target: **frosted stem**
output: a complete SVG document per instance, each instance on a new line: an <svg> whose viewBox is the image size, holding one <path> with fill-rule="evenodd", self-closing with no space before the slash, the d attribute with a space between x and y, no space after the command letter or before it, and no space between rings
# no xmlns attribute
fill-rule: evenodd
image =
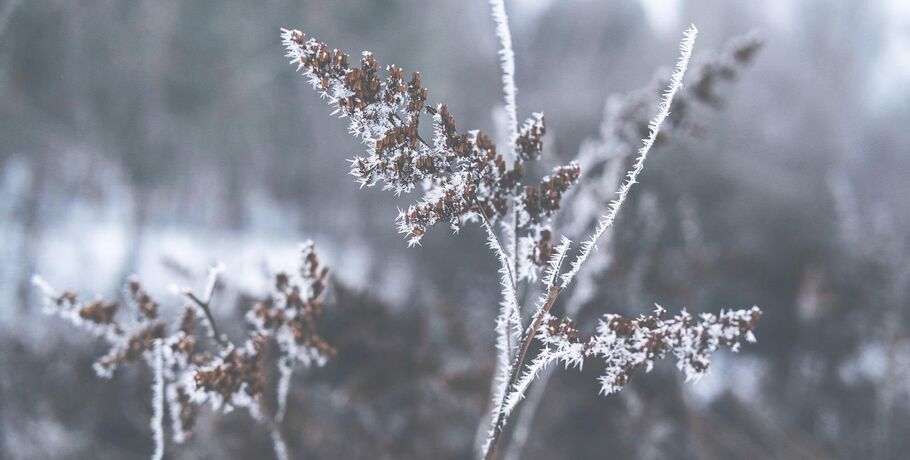
<svg viewBox="0 0 910 460"><path fill-rule="evenodd" d="M680 45L680 56L670 80L668 87L665 91L658 106L658 111L654 118L649 122L649 136L642 141L642 145L638 151L638 156L631 170L627 172L625 181L617 192L617 197L609 204L607 214L600 218L593 234L582 245L580 253L572 264L572 269L562 277L562 288L567 287L571 282L581 267L585 263L600 237L612 226L619 211L626 199L631 188L638 180L648 154L656 140L663 122L668 117L674 96L682 86L682 80L688 66L697 34L697 29L693 24L684 32L684 37Z"/></svg>
<svg viewBox="0 0 910 460"><path fill-rule="evenodd" d="M152 398L153 414L151 420L151 425L155 447L155 451L152 455L152 460L162 460L164 452L164 430L163 426L164 412L164 378L162 340L157 338L154 343L154 380L152 390L153 395Z"/></svg>
<svg viewBox="0 0 910 460"><path fill-rule="evenodd" d="M516 140L518 136L518 122L516 96L517 90L514 79L515 65L514 54L510 29L508 23L508 17L505 10L504 0L490 0L491 11L496 27L496 33L500 41L501 48L499 52L505 107L509 124L509 147L514 150Z"/></svg>

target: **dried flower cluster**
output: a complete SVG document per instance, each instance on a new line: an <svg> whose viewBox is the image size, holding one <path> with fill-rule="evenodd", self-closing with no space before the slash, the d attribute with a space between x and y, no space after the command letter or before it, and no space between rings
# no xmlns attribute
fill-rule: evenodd
<svg viewBox="0 0 910 460"><path fill-rule="evenodd" d="M671 354L677 359L677 367L686 377L686 381L695 381L706 373L710 364L710 354L723 345L735 352L739 350L742 341L755 342L753 330L762 314L757 307L747 310L722 310L719 315L703 312L697 320L684 310L673 318L665 319L666 310L658 305L653 314L630 319L614 314L605 314L598 322L596 333L587 340L582 340L581 333L571 319L561 319L548 314L544 315L536 337L544 346L515 382L510 393L505 398L504 411L506 418L523 398L527 389L543 369L556 360L568 367L581 368L588 359L603 359L605 369L599 380L601 384L600 393L607 395L620 391L629 381L634 372L642 367L647 373L652 369L655 361Z"/></svg>
<svg viewBox="0 0 910 460"><path fill-rule="evenodd" d="M280 377L277 388L278 404L276 419L281 422L285 413L288 390L294 367L298 363L308 367L313 364L321 366L335 354L335 349L317 333L317 319L323 312L325 305L323 297L329 272L328 268L321 265L313 243L309 242L304 245L302 262L296 277L281 272L275 277L274 294L266 300L258 303L247 314L247 319L261 336L274 338L279 348L278 366Z"/></svg>
<svg viewBox="0 0 910 460"><path fill-rule="evenodd" d="M653 314L632 319L612 314L606 314L599 320L596 334L586 341L582 340L579 331L571 320L547 316L537 338L546 346L539 355L546 361L559 360L568 366L579 367L589 358L599 358L604 360L606 367L604 373L600 378L602 394L611 394L620 390L628 381L634 371L643 367L646 372L651 370L655 360L671 354L677 358L677 366L684 374L687 380L698 380L708 370L710 354L721 346L729 346L733 352L738 351L742 341L755 342L753 330L761 316L760 309L721 311L719 315L704 312L696 319L684 310L673 318L665 319L666 310L658 306Z"/></svg>
<svg viewBox="0 0 910 460"><path fill-rule="evenodd" d="M723 103L723 97L716 92L720 83L735 80L746 66L751 63L763 46L764 42L755 32L731 40L722 51L702 61L698 66L693 69L693 78L686 98L682 98L683 106L678 106L676 110L683 109L686 102L691 98L705 104L717 106Z"/></svg>
<svg viewBox="0 0 910 460"><path fill-rule="evenodd" d="M282 36L287 55L309 79L310 83L339 115L350 119L350 132L361 139L367 147L367 156L353 158L351 172L361 185L370 186L380 182L397 194L410 192L420 184L425 188L424 196L399 214L398 223L400 231L409 235L409 244L417 244L428 228L438 223L447 223L457 231L465 221L480 217L490 222L496 222L510 215L510 208L518 212L516 229L535 236L559 207L562 195L579 180L580 168L574 163L556 168L536 186L524 185L524 162L540 158L546 129L543 114L534 114L517 133L511 155L500 154L489 136L478 130L461 133L457 130L455 120L446 105L427 106L427 89L423 87L419 73L414 73L406 81L404 70L394 65L386 66L386 78L379 77L380 65L371 53L364 51L359 68L349 65L349 56L295 30L284 30ZM420 119L423 114L431 116L433 137L428 143L419 135Z"/></svg>
<svg viewBox="0 0 910 460"><path fill-rule="evenodd" d="M244 407L253 407L253 403L262 393L265 386L263 371L263 351L265 344L265 337L254 333L241 347L228 346L222 356L209 360L204 364L193 371L193 379L195 388L194 399L203 400L211 400L213 405L217 408L224 408L229 411L233 406Z"/></svg>
<svg viewBox="0 0 910 460"><path fill-rule="evenodd" d="M317 332L316 323L325 308L324 297L328 269L320 264L312 242L303 245L301 268L296 275L280 273L275 276L274 290L268 298L257 304L246 314L251 328L239 347L219 334L212 313L211 304L221 269L211 269L205 296L201 298L188 289L183 292L187 300L175 329L159 318L159 305L137 280L130 280L124 292L129 310L137 313L134 321L118 320L119 304L101 301L81 302L73 292L58 293L42 279L35 277L34 282L44 293L47 312L60 316L105 338L111 343L111 350L95 362L94 367L99 377L110 378L119 365L143 360L155 371L153 428L157 445L154 459L163 456L163 427L161 421L166 401L174 442L183 443L191 434L201 404L210 403L214 408L227 412L236 407L246 408L255 418L268 424L276 443L276 454L283 459L287 451L274 424L281 418L268 419L261 407L262 397L266 389L266 348L271 338L275 340L281 377L277 391L280 415L284 413L290 376L295 365L323 365L335 351ZM211 333L206 337L198 334L200 324L207 325Z"/></svg>
<svg viewBox="0 0 910 460"><path fill-rule="evenodd" d="M261 335L275 338L281 350L282 359L289 360L288 364L296 361L308 366L312 363L322 365L336 352L325 340L318 335L316 320L322 314L324 307L323 294L325 290L328 268L321 265L312 243L307 243L303 249L303 261L296 278L282 272L275 277L274 289L275 295L257 304L247 314L247 319Z"/></svg>

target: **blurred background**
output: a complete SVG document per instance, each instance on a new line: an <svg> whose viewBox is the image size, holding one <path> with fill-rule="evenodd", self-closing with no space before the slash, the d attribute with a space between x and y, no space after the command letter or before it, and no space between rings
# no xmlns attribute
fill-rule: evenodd
<svg viewBox="0 0 910 460"><path fill-rule="evenodd" d="M151 452L149 371L137 365L106 381L95 378L90 363L105 350L102 342L43 312L30 276L36 272L58 287L116 299L126 278L136 273L163 305L180 305L169 286L201 284L207 267L218 260L227 265L227 288L255 298L275 270L293 268L301 240L314 239L335 275L324 334L340 351L335 361L295 376L285 430L294 458L469 458L488 399L498 294L497 265L476 225L453 237L446 228L433 228L418 248L409 249L393 224L397 211L412 199L354 185L346 161L363 149L282 55L279 27L297 28L349 53L370 49L381 62L421 71L432 102L446 102L463 128L496 132L502 116L497 41L486 1L347 0L218 0L134 2L107 0L1 0L0 16L0 459L142 458ZM589 326L602 313L646 314L656 301L673 312L759 306L765 311L756 345L717 353L710 374L697 384L684 384L671 363L662 363L613 397L598 396L597 366L545 376L548 384L531 399L506 454L511 458L881 458L905 458L910 445L910 131L910 4L901 0L866 1L830 0L747 2L672 0L511 0L507 2L515 47L520 118L544 110L549 125L541 171L625 135L634 140L654 111L662 78L676 59L678 39L690 22L701 29L686 92L605 248L613 259L589 281L594 294L570 313ZM192 441L168 448L167 458L270 458L269 433L240 411L223 417L205 409ZM583 172L586 206L568 207L555 229L578 241L611 194ZM223 324L240 324L247 302L218 305Z"/></svg>

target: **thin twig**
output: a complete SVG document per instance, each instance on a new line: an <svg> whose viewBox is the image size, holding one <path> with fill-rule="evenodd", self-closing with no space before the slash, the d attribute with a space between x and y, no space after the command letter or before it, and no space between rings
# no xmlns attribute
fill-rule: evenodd
<svg viewBox="0 0 910 460"><path fill-rule="evenodd" d="M503 432L507 419L505 412L506 397L513 386L519 377L531 345L546 316L556 301L562 289L558 285L553 285L549 287L547 298L544 304L536 314L534 320L527 330L522 340L521 348L514 361L511 367L509 380L502 398L496 423L494 426L490 441L484 456L484 460L489 460L493 459L497 444Z"/></svg>
<svg viewBox="0 0 910 460"><path fill-rule="evenodd" d="M273 448L277 460L289 460L289 454L287 444L281 431L280 426L276 421L274 417L269 414L264 402L260 397L259 406L260 414L269 431L270 436L272 440Z"/></svg>
<svg viewBox="0 0 910 460"><path fill-rule="evenodd" d="M496 242L500 249L504 247L502 243L496 233L492 231L492 224L490 220L487 216L482 206L476 196L474 201L477 207L484 222L490 227L492 236L495 238ZM515 273L512 271L511 267L507 264L505 268L507 269L513 290L517 293L517 281Z"/></svg>
<svg viewBox="0 0 910 460"><path fill-rule="evenodd" d="M505 108L509 121L509 146L514 148L518 134L518 121L516 97L517 92L514 75L515 71L515 55L513 50L511 32L509 26L504 0L490 0L492 14L496 27L496 33L500 41L501 48L499 51L502 83Z"/></svg>
<svg viewBox="0 0 910 460"><path fill-rule="evenodd" d="M567 287L585 263L602 235L613 226L617 215L625 202L632 187L638 182L638 178L642 171L649 152L656 141L662 125L669 115L674 97L681 87L691 57L698 31L693 24L684 33L684 37L679 46L680 50L680 55L670 79L670 83L664 92L658 105L658 111L648 124L649 135L642 140L642 144L638 151L638 155L631 169L626 173L626 179L619 188L616 198L609 203L607 213L598 220L593 233L581 246L581 250L571 265L572 269L562 276L562 288Z"/></svg>
<svg viewBox="0 0 910 460"><path fill-rule="evenodd" d="M512 231L513 238L512 245L512 268L516 278L516 285L519 277L518 262L518 257L519 238L518 234L519 226L519 213L518 200L514 200L513 204L514 208L513 214ZM513 191L513 196L517 195ZM517 284L516 286L516 292L517 290Z"/></svg>
<svg viewBox="0 0 910 460"><path fill-rule="evenodd" d="M211 301L211 294L209 297L208 301L203 301L197 297L192 291L187 291L183 294L201 308L204 312L215 339L218 344L224 347L228 345L227 341L222 337L217 328L215 320L211 312L209 305Z"/></svg>
<svg viewBox="0 0 910 460"><path fill-rule="evenodd" d="M162 343L162 339L156 339L154 342L153 351L154 355L153 366L154 374L152 403L153 407L153 414L151 418L151 423L155 448L154 452L152 456L152 460L161 460L164 455L165 444L163 418L164 420L164 406L165 402L164 395L165 388Z"/></svg>

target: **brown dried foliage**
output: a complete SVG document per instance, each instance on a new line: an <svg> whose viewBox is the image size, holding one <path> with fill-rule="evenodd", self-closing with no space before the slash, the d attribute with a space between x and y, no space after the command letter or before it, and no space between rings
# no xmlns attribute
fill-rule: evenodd
<svg viewBox="0 0 910 460"><path fill-rule="evenodd" d="M386 67L387 78L379 78L380 64L371 53L364 53L359 68L350 66L348 55L314 39L308 39L300 31L286 31L285 42L291 57L310 79L311 84L344 116L351 120L351 132L367 142L369 155L352 160L352 173L362 185L370 186L380 182L397 193L407 192L428 180L432 189L399 216L399 228L416 243L431 226L444 221L457 230L466 219L479 216L492 223L509 216L512 208L519 212L516 229L532 236L537 235L560 205L562 195L578 181L581 171L577 164L557 167L537 185L524 185L525 162L538 159L542 152L546 125L542 115L536 114L521 127L511 161L499 153L491 137L480 131L459 133L454 117L446 105L427 106L427 89L422 87L420 73L413 73L406 84L403 69L393 65ZM434 138L430 144L419 135L421 115L433 117Z"/></svg>

